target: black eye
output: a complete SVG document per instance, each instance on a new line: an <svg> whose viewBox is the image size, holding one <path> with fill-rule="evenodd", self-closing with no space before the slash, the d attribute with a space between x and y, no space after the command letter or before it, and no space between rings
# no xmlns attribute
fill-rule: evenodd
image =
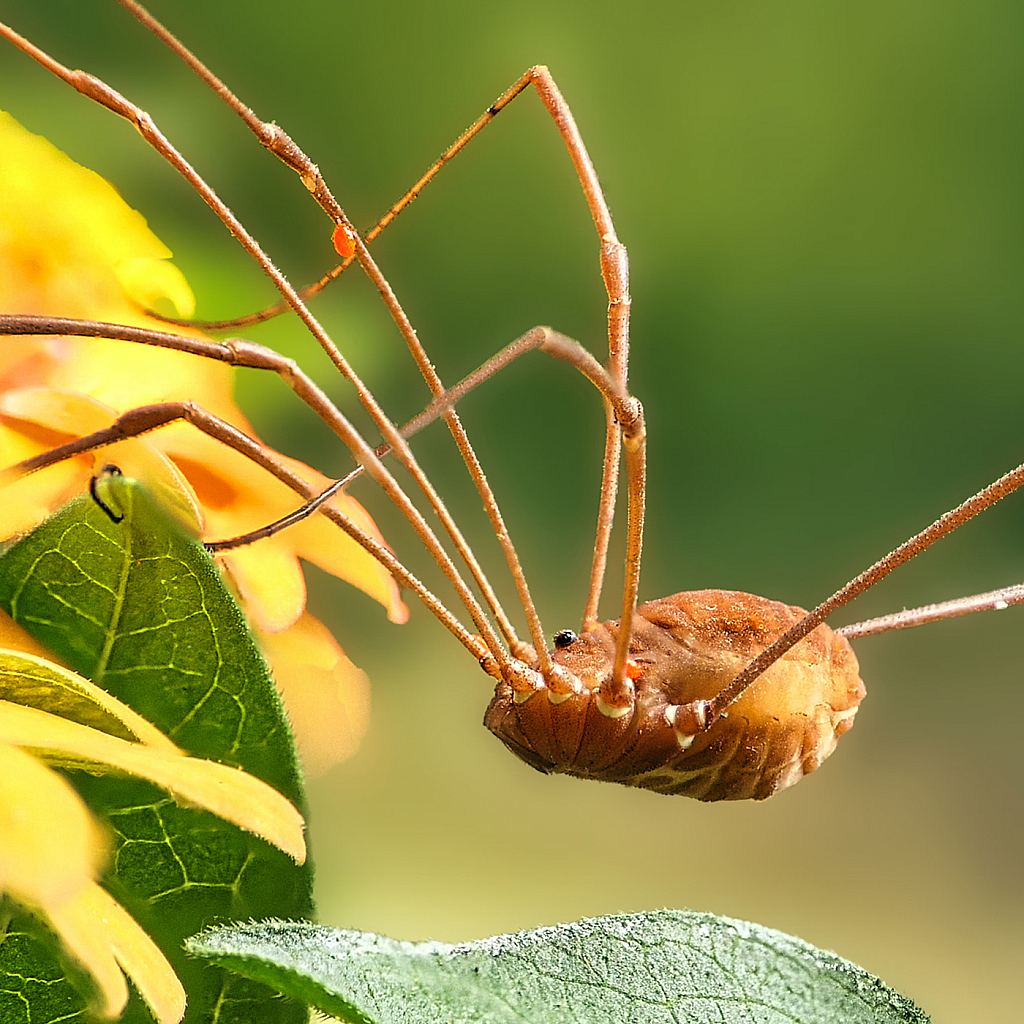
<svg viewBox="0 0 1024 1024"><path fill-rule="evenodd" d="M563 649L568 647L577 641L578 637L576 633L569 629L565 629L558 632L554 637L554 645L556 649Z"/></svg>

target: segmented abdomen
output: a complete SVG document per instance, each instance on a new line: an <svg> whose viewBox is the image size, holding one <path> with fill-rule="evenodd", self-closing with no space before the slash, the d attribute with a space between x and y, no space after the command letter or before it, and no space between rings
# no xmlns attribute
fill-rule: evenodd
<svg viewBox="0 0 1024 1024"><path fill-rule="evenodd" d="M838 737L848 730L865 691L850 643L820 625L756 680L711 728L695 736L689 746L672 725L672 706L715 697L746 664L806 613L801 609L745 593L707 590L681 593L639 606L630 649L637 696L632 711L616 719L603 713L595 700L597 687L610 675L619 622L604 623L553 654L554 660L572 671L584 686L581 692L561 700L544 689L518 704L508 683L499 682L484 722L515 754L540 771L571 774L708 800L766 798L817 768L835 747Z"/></svg>

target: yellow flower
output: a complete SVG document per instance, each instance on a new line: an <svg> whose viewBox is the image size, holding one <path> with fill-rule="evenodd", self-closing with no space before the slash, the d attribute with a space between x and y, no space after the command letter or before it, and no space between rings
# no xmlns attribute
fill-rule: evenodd
<svg viewBox="0 0 1024 1024"><path fill-rule="evenodd" d="M144 313L163 298L186 317L193 311L193 296L165 247L108 184L0 112L0 310L106 321L161 330L167 327ZM306 693L306 709L295 714L299 747L308 768L322 770L354 749L365 726L368 693L365 675L347 660L330 633L305 614L305 586L299 559L304 558L359 587L386 607L390 620L403 623L408 614L392 577L370 555L318 515L267 540L223 554L220 559L281 684L287 706L301 679ZM185 353L118 340L61 338L6 338L0 358L0 466L6 466L108 425L119 414L141 405L188 400L252 435L252 429L232 401L230 367ZM297 503L294 493L248 460L182 422L43 471L13 484L0 508L0 538L24 532L83 489L97 467L110 461L153 486L153 480L208 539L221 539L249 531L288 513ZM341 494L334 503L369 533L380 538L370 517L354 499ZM319 489L330 482L304 464L285 459L292 470ZM345 721L344 742L332 745L331 734L340 716Z"/></svg>
<svg viewBox="0 0 1024 1024"><path fill-rule="evenodd" d="M107 860L107 838L73 788L43 762L125 772L153 781L189 805L203 807L270 841L301 862L305 856L302 817L284 797L258 779L224 765L185 756L173 743L126 706L85 679L42 658L17 651L0 649L0 870L0 891L46 919L67 952L91 977L97 991L97 1011L110 1018L119 1014L128 1000L127 973L159 1024L177 1024L185 1010L185 993L174 972L153 940L95 880ZM33 645L6 616L0 616L0 638L24 646Z"/></svg>

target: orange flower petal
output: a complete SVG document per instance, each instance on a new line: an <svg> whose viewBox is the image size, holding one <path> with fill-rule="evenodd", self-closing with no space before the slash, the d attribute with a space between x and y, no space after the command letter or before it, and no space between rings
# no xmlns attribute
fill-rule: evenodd
<svg viewBox="0 0 1024 1024"><path fill-rule="evenodd" d="M296 527L297 536L295 546L297 554L326 571L358 587L385 607L390 621L399 624L405 623L409 615L408 607L403 602L395 579L381 564L362 548L344 535L347 543L341 545L336 539L341 530L322 516L314 515ZM360 517L369 520L371 528L366 531L380 540L375 525L358 502L346 495L342 495L330 502L358 523Z"/></svg>
<svg viewBox="0 0 1024 1024"><path fill-rule="evenodd" d="M304 577L297 559L289 549L289 544L279 535L252 545L228 551L219 556L219 560L227 569L254 628L270 633L279 632L293 625L302 613L305 606L306 591Z"/></svg>
<svg viewBox="0 0 1024 1024"><path fill-rule="evenodd" d="M207 514L207 539L223 539L240 535L267 524L295 509L302 503L296 493L249 460L208 437L172 428L154 438L186 474ZM274 537L292 557L305 559L356 586L384 605L392 622L403 623L409 615L393 576L360 546L322 516L314 515ZM343 493L330 502L379 543L386 544L371 516L355 498ZM299 461L278 454L280 461L314 488L323 491L332 481ZM245 593L267 592L254 581L244 588L239 578L240 589ZM268 617L280 619L283 613L268 611ZM256 548L273 543L265 539L252 546Z"/></svg>
<svg viewBox="0 0 1024 1024"><path fill-rule="evenodd" d="M166 259L171 254L108 184L0 114L0 279L0 309L78 317L163 329L165 325L146 315L145 309L167 299L188 316L193 299L182 276ZM230 367L173 350L103 339L53 337L8 339L0 363L0 465L9 465L110 423L114 416L141 405L188 400L251 434L251 428L232 401ZM206 537L217 540L249 532L298 507L298 496L251 462L185 423L175 423L139 439L78 458L20 480L6 490L0 508L0 537L27 530L84 487L95 466L109 462L163 490L195 530L198 520L197 501L206 515ZM222 558L257 628L277 633L298 622L306 599L299 558L305 558L357 586L385 605L392 621L404 622L409 613L389 572L338 529L317 515L279 535ZM333 675L347 661L318 624L303 628L326 660L318 671ZM333 503L380 543L384 543L368 513L351 497L341 494ZM280 458L317 491L330 482L301 462ZM177 327L178 334L200 334Z"/></svg>
<svg viewBox="0 0 1024 1024"><path fill-rule="evenodd" d="M38 657L65 667L61 661L5 612L0 609L0 650L12 650Z"/></svg>
<svg viewBox="0 0 1024 1024"><path fill-rule="evenodd" d="M294 731L303 766L308 774L315 776L354 753L368 726L370 701L370 688L367 676L348 659L324 625L306 613L288 630L273 634L257 633L257 641L269 663Z"/></svg>
<svg viewBox="0 0 1024 1024"><path fill-rule="evenodd" d="M101 465L114 464L126 475L144 482L187 533L197 537L203 532L203 520L198 501L185 478L169 459L145 439L135 438L119 442L73 460L78 464L81 481L76 490L84 490L89 476ZM53 433L79 437L107 427L116 417L116 411L86 395L51 388L23 388L0 395L0 412L10 418L12 430L30 432L30 425L39 426ZM54 437L38 447L42 451L58 439Z"/></svg>

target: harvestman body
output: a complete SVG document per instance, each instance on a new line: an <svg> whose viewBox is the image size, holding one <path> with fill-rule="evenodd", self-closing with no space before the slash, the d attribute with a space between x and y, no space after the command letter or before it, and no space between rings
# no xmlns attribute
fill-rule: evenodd
<svg viewBox="0 0 1024 1024"><path fill-rule="evenodd" d="M768 797L816 769L835 748L838 738L850 728L865 691L850 643L821 625L763 673L710 729L685 716L692 701L710 701L757 655L806 614L804 610L745 593L717 590L680 593L639 606L634 620L627 671L635 687L633 705L617 716L601 705L600 687L610 674L620 627L619 622L603 623L581 636L558 634L554 661L581 681L581 690L563 697L550 690L520 703L510 685L500 681L484 722L514 753L541 771L560 772L710 800Z"/></svg>
<svg viewBox="0 0 1024 1024"><path fill-rule="evenodd" d="M559 772L709 800L768 797L818 767L850 727L865 691L847 638L1024 600L1020 587L905 613L832 632L823 619L905 561L1024 483L1024 466L1010 472L875 564L811 613L754 595L718 590L681 593L637 606L645 485L645 431L641 406L627 392L629 298L627 258L571 112L545 67L530 70L476 121L362 239L358 236L324 182L319 170L281 129L262 121L134 0L119 1L162 39L243 118L263 145L294 169L335 225L335 242L344 262L300 296L225 205L140 109L93 76L66 68L2 24L0 33L79 91L133 122L142 134L194 187L278 287L284 299L280 306L231 322L196 326L228 331L292 308L350 382L385 440L373 449L301 369L271 350L244 341L210 342L171 333L52 317L0 316L0 333L106 337L174 348L237 365L270 369L280 374L348 446L359 468L319 497L259 442L185 401L145 407L121 415L110 427L9 469L10 478L182 418L262 465L308 501L296 514L244 537L207 545L214 551L257 540L319 509L355 539L417 595L498 682L484 722L518 757L543 772ZM448 161L509 102L532 85L551 114L573 161L599 236L601 268L609 298L609 361L603 366L576 343L547 328L535 328L453 389L443 388L411 325L367 247ZM592 381L605 399L607 422L604 474L590 591L580 634L564 630L549 651L523 573L493 496L454 409L460 397L514 357L535 348L571 363ZM355 259L381 293L435 397L424 413L400 429L391 423L304 303ZM519 639L461 534L406 444L406 439L435 418L444 418L465 460L507 559L529 624L532 644ZM393 555L329 504L329 497L365 471L401 510L458 594L475 626L471 632ZM625 586L620 621L596 620L617 490L620 451L625 455L629 502ZM381 461L390 451L413 476L482 594L485 610L423 517Z"/></svg>

